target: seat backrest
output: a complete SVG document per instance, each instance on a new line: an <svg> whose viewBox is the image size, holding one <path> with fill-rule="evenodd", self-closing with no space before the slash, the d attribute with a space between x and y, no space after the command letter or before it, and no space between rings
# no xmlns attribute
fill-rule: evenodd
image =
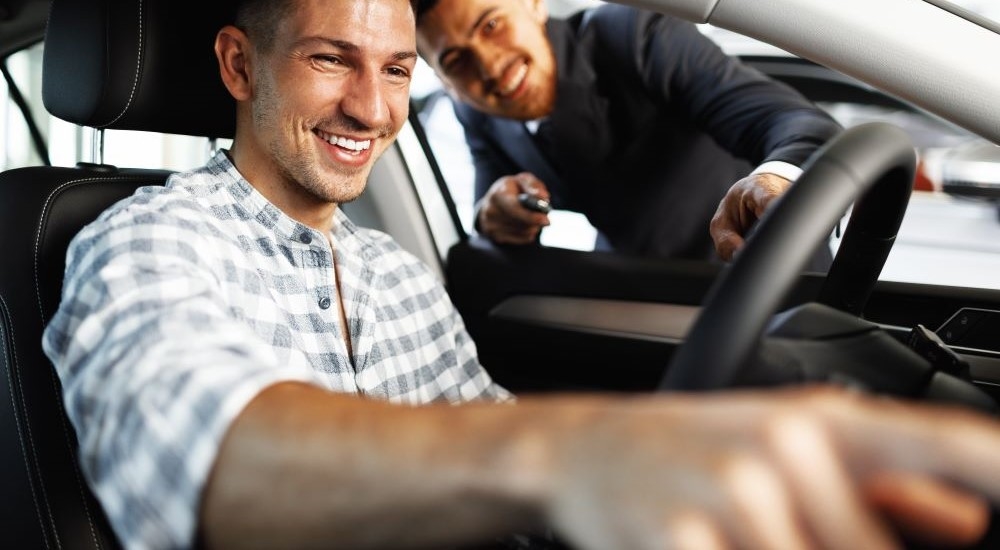
<svg viewBox="0 0 1000 550"><path fill-rule="evenodd" d="M41 348L42 331L59 304L67 245L73 236L107 207L144 185L163 185L169 171L82 164L74 168L42 167L21 168L0 173L0 488L0 548L112 548L118 546L101 509L90 492L78 466L76 436L64 413L59 380ZM72 123L96 128L141 130L220 138L232 137L236 107L220 81L212 46L216 29L233 18L235 0L53 0L47 24L43 68L43 99L50 113Z"/></svg>

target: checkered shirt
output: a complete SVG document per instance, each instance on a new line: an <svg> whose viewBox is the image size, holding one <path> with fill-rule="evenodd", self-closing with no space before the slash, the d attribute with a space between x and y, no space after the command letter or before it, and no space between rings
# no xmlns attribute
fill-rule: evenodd
<svg viewBox="0 0 1000 550"><path fill-rule="evenodd" d="M381 232L355 227L338 209L331 237L294 221L271 204L242 177L223 152L205 167L171 177L165 187L147 187L112 207L79 234L70 246L61 306L45 332L44 347L63 383L67 411L79 437L81 466L126 548L192 546L200 494L227 427L254 396L267 386L284 381L303 381L331 390L410 404L512 399L508 392L493 382L477 361L475 347L439 281L422 263ZM343 342L333 262L337 263L353 355Z"/></svg>

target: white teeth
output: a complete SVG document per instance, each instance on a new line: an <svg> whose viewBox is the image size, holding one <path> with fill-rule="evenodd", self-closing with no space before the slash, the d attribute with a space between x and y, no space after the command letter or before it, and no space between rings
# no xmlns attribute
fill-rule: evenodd
<svg viewBox="0 0 1000 550"><path fill-rule="evenodd" d="M508 86L501 90L501 95L508 95L517 89L526 75L527 71L527 65L521 64L518 68L513 78L509 81L510 83Z"/></svg>
<svg viewBox="0 0 1000 550"><path fill-rule="evenodd" d="M356 141L352 139L347 138L330 134L324 134L325 139L332 145L338 146L353 151L358 152L369 149L371 145L371 140Z"/></svg>

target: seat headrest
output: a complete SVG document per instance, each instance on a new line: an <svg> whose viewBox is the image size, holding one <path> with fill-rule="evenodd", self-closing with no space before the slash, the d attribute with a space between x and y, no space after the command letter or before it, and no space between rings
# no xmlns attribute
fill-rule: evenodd
<svg viewBox="0 0 1000 550"><path fill-rule="evenodd" d="M236 0L53 0L46 30L43 63L43 101L48 111L56 117L79 125L99 128L148 131L220 138L233 138L235 122L235 103L221 81L213 47L217 30L234 19Z"/></svg>

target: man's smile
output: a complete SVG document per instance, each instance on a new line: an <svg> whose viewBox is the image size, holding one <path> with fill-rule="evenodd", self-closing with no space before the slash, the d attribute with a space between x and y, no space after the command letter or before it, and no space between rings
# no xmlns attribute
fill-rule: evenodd
<svg viewBox="0 0 1000 550"><path fill-rule="evenodd" d="M372 139L357 140L325 132L315 129L314 133L323 140L330 144L357 154L370 148L372 143Z"/></svg>
<svg viewBox="0 0 1000 550"><path fill-rule="evenodd" d="M528 71L528 66L526 62L521 59L507 67L502 76L497 82L496 93L503 98L508 98L515 95L525 81Z"/></svg>

